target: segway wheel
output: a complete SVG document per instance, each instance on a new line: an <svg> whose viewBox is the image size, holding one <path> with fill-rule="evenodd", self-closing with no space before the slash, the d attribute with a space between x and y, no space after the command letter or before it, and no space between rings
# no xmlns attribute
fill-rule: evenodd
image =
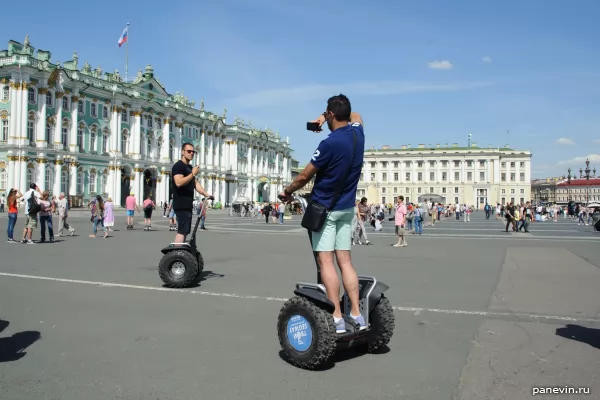
<svg viewBox="0 0 600 400"><path fill-rule="evenodd" d="M336 347L336 336L335 327L332 315L327 311L306 298L299 296L295 296L287 301L283 306L278 317L278 336L280 344L287 359L292 365L309 370L316 369L328 361L335 351Z"/></svg>
<svg viewBox="0 0 600 400"><path fill-rule="evenodd" d="M393 334L395 326L395 317L393 311L392 305L386 297L382 296L379 302L370 314L370 330L367 347L367 351L370 353L374 353L380 350L389 343Z"/></svg>
<svg viewBox="0 0 600 400"><path fill-rule="evenodd" d="M173 288L184 288L192 285L197 282L200 275L198 262L195 256L188 251L180 250L175 250L164 255L159 264L159 275L166 287Z"/></svg>

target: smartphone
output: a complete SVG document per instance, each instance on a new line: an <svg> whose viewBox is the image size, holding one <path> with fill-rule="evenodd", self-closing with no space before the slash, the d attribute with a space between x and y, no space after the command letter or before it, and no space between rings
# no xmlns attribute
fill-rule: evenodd
<svg viewBox="0 0 600 400"><path fill-rule="evenodd" d="M310 131L321 131L320 127L318 122L307 122L307 130Z"/></svg>

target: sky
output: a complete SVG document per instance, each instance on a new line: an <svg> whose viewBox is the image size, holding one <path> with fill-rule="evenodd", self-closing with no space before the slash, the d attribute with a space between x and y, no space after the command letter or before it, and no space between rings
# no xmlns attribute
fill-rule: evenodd
<svg viewBox="0 0 600 400"><path fill-rule="evenodd" d="M107 71L125 71L125 50L116 44L125 25L129 22L129 78L150 63L169 93L180 92L198 104L203 97L206 109L221 114L226 107L228 123L238 117L290 137L295 159L304 165L326 133L317 134L305 131L306 123L324 111L328 97L342 93L350 98L353 110L362 114L368 147L457 143L466 146L468 133L479 146L506 146L532 151L532 177L566 175L568 167L578 170L588 157L592 166L600 167L600 2L593 0L564 1L520 0L389 1L277 0L118 1L80 2L77 7L50 5L45 1L30 0L28 18L6 17L0 25L0 40L22 41L29 34L32 46L53 52L53 61L68 61L77 50L81 66L86 61Z"/></svg>

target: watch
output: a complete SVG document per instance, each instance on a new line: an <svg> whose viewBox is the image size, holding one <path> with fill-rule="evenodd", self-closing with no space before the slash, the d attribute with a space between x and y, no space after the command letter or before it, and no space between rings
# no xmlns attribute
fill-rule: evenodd
<svg viewBox="0 0 600 400"><path fill-rule="evenodd" d="M285 188L284 190L284 194L288 196L292 195L293 193L294 192L290 192L289 193L288 188Z"/></svg>

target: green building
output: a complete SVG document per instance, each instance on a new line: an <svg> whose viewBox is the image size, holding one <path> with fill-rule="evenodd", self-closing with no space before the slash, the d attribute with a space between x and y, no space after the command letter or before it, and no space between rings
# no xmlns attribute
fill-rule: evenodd
<svg viewBox="0 0 600 400"><path fill-rule="evenodd" d="M226 109L221 115L205 110L203 99L199 107L180 93L169 94L154 74L153 68L149 65L130 82L125 82L116 70L110 73L102 71L101 67L92 68L86 61L80 68L77 52L66 63L53 62L51 52L33 48L27 36L23 44L10 40L7 50L0 51L0 194L6 193L12 187L25 191L33 181L56 197L61 192L68 194L74 207L81 206L98 194L112 198L116 206L123 205L129 193L134 193L139 203L149 195L157 202L167 201L170 195L170 172L172 164L180 157L180 147L183 142L193 143L197 151L195 163L202 169L198 180L219 202L227 204L242 195L256 201L276 200L276 196L291 179L291 148L288 140L269 130L259 130L236 118L232 125L226 121Z"/></svg>

